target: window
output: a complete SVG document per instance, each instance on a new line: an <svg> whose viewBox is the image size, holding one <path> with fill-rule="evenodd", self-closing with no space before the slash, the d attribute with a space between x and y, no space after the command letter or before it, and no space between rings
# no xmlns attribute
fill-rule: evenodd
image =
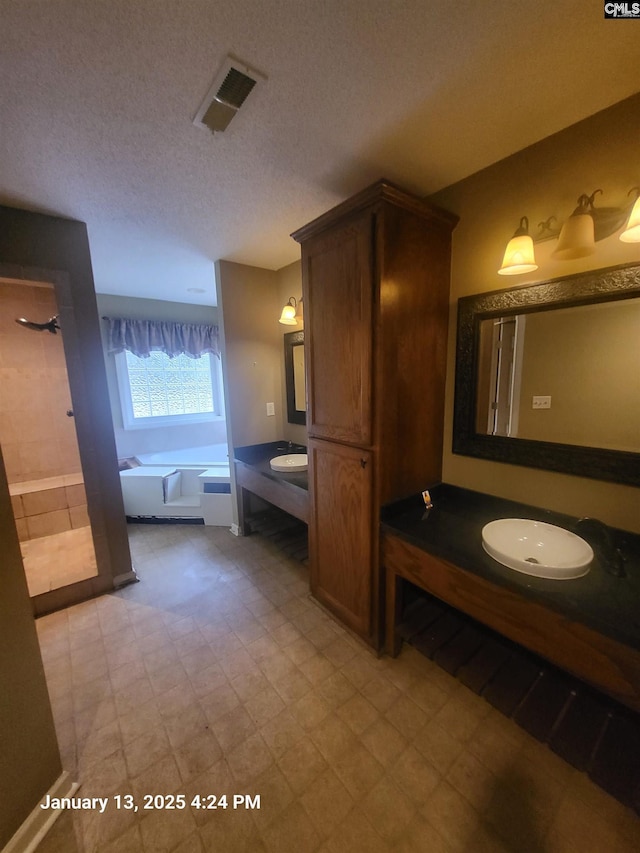
<svg viewBox="0 0 640 853"><path fill-rule="evenodd" d="M128 351L116 353L115 359L122 409L124 429L133 429L192 423L218 419L223 417L220 360L209 353L195 359L183 354L171 358L163 352L153 350L147 358L139 357Z"/></svg>

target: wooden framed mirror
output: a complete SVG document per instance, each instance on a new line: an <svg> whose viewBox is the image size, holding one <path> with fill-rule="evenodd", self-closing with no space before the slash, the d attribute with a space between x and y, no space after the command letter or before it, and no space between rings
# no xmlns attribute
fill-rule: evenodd
<svg viewBox="0 0 640 853"><path fill-rule="evenodd" d="M286 385L287 409L287 419L289 423L306 425L306 397L305 374L304 345L304 331L296 331L284 334L285 381Z"/></svg>
<svg viewBox="0 0 640 853"><path fill-rule="evenodd" d="M603 269L532 285L462 297L459 301L456 362L453 453L638 486L640 480L640 266L636 264Z"/></svg>

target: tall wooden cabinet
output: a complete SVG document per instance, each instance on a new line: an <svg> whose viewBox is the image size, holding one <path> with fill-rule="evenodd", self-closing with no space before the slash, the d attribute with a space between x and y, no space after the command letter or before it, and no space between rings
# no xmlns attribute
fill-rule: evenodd
<svg viewBox="0 0 640 853"><path fill-rule="evenodd" d="M373 645L380 646L383 584L380 577L378 533L380 506L415 493L440 480L441 469L451 233L457 218L382 180L292 234L301 243L305 318L305 354L308 406L310 516L309 525L311 592L346 624Z"/></svg>

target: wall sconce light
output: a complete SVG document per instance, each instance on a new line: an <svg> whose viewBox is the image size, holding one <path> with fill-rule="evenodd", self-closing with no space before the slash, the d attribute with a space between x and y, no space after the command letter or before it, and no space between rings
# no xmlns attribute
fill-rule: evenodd
<svg viewBox="0 0 640 853"><path fill-rule="evenodd" d="M279 320L280 323L286 325L297 325L298 321L302 319L302 298L298 301L292 296L283 308Z"/></svg>
<svg viewBox="0 0 640 853"><path fill-rule="evenodd" d="M563 224L559 237L557 246L552 253L552 257L559 260L566 260L589 256L595 252L595 233L594 218L592 212L594 208L594 196L602 190L596 190L591 196L581 195L578 199L576 208Z"/></svg>
<svg viewBox="0 0 640 853"><path fill-rule="evenodd" d="M631 190L629 194L635 193L636 197L626 228L622 233L619 238L622 242L640 242L640 188L636 187Z"/></svg>
<svg viewBox="0 0 640 853"><path fill-rule="evenodd" d="M502 275L515 275L533 271L538 268L535 262L533 240L529 233L529 219L525 216L521 218L519 226L507 245L504 255L502 265L498 273Z"/></svg>
<svg viewBox="0 0 640 853"><path fill-rule="evenodd" d="M622 207L595 207L594 202L596 194L603 191L598 189L590 195L582 194L578 199L576 208L560 228L551 224L557 221L553 216L539 224L539 233L531 238L529 234L527 217L522 217L519 227L507 245L502 265L498 272L502 275L514 275L537 270L534 253L534 244L551 239L558 239L558 245L551 255L556 260L566 260L588 256L595 251L595 243L610 236L620 229L626 222L627 226L619 238L625 242L640 242L640 188L634 188L629 194L636 192L635 203L623 205Z"/></svg>

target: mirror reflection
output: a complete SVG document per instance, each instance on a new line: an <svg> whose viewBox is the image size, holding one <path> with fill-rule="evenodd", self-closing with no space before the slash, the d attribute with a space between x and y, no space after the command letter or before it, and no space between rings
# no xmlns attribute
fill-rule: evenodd
<svg viewBox="0 0 640 853"><path fill-rule="evenodd" d="M285 374L287 405L287 418L289 423L306 424L306 398L304 344L304 331L296 331L284 335Z"/></svg>
<svg viewBox="0 0 640 853"><path fill-rule="evenodd" d="M293 347L294 396L295 411L304 412L306 408L305 395L305 373L304 346L300 344Z"/></svg>
<svg viewBox="0 0 640 853"><path fill-rule="evenodd" d="M507 464L528 466L614 482L640 486L640 387L638 356L640 324L640 264L627 264L573 275L536 284L474 294L459 299L452 452Z"/></svg>
<svg viewBox="0 0 640 853"><path fill-rule="evenodd" d="M636 357L640 335L640 298L483 319L479 324L476 414L476 432L483 434L634 452L640 452L640 376Z"/></svg>

